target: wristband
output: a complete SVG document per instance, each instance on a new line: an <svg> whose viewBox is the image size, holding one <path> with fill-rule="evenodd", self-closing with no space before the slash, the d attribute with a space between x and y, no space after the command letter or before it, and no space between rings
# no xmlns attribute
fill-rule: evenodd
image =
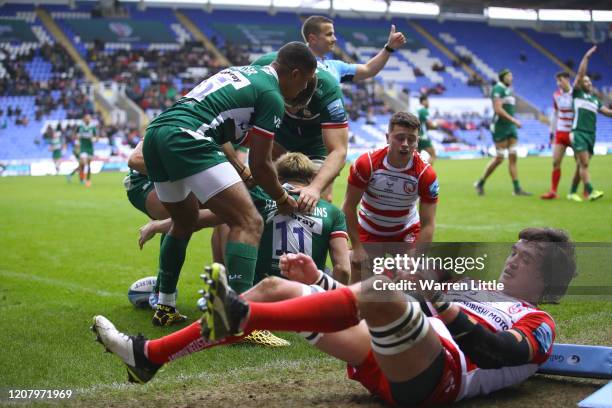
<svg viewBox="0 0 612 408"><path fill-rule="evenodd" d="M287 191L283 190L283 194L280 198L275 200L275 201L277 205L281 205L288 201L289 195L287 192Z"/></svg>
<svg viewBox="0 0 612 408"><path fill-rule="evenodd" d="M384 47L385 50L390 53L394 53L395 51L396 50L392 48L387 44L385 44Z"/></svg>

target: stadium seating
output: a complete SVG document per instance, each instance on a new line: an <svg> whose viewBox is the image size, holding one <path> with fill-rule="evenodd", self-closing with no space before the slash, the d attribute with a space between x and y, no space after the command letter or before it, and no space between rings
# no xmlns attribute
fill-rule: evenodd
<svg viewBox="0 0 612 408"><path fill-rule="evenodd" d="M406 20L393 20L389 21L339 18L334 19L339 44L351 55L356 57L359 62L365 62L378 53L387 40L391 23L395 24L397 29L405 34L407 39L407 44L391 57L385 68L379 75L379 79L387 84L395 83L402 87L418 92L424 89L432 88L439 84L446 88L442 95L450 97L479 97L483 95L478 87L471 87L467 85L468 78L465 72L459 68L455 68L447 57L426 41L426 39L408 25ZM438 72L431 68L437 63L444 67L444 71ZM423 76L415 75L419 70Z"/></svg>
<svg viewBox="0 0 612 408"><path fill-rule="evenodd" d="M540 111L545 111L550 105L551 94L556 87L552 79L559 68L553 62L525 41L512 29L504 27L495 27L479 22L466 22L446 21L442 23L432 20L422 20L418 22L439 39L446 42L449 47L459 54L464 54L472 57L475 69L488 80L496 80L498 71L504 68L508 68L514 73L514 87L516 94L529 101ZM455 40L449 43L449 39Z"/></svg>

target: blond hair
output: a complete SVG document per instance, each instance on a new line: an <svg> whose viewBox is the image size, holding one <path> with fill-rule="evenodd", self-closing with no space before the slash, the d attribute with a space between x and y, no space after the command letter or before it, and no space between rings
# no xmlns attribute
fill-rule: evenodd
<svg viewBox="0 0 612 408"><path fill-rule="evenodd" d="M302 182L305 184L309 184L316 175L317 170L313 162L308 157L301 153L296 152L292 152L281 155L276 161L275 164L279 179L284 182L289 181L295 181Z"/></svg>

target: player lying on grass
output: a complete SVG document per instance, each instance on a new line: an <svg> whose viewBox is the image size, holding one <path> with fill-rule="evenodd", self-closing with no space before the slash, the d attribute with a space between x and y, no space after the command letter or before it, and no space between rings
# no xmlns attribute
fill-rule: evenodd
<svg viewBox="0 0 612 408"><path fill-rule="evenodd" d="M281 261L282 274L302 283L268 278L239 298L229 287L222 267L215 265L205 275L207 307L201 321L168 336L148 341L142 336L130 336L119 332L109 320L102 316L95 316L93 328L99 341L127 364L129 380L143 383L151 380L162 365L183 356L214 346L236 342L253 329L267 329L300 332L320 350L346 362L349 378L359 381L372 393L392 405L443 404L490 392L519 383L536 372L538 365L546 361L555 337L555 324L550 315L536 307L538 301L564 292L575 273L574 247L564 231L550 229L530 228L522 231L507 260L499 280L505 286L495 302L468 301L457 304L435 299L422 309L414 299L400 291L376 292L372 280L345 287L319 272L312 260L302 254L284 256ZM373 278L385 283L392 282L385 275ZM432 311L432 317L426 316L425 309Z"/></svg>

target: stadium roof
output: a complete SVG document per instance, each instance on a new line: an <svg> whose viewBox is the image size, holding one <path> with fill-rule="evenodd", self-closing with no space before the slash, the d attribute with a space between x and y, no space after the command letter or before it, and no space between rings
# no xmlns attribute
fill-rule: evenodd
<svg viewBox="0 0 612 408"><path fill-rule="evenodd" d="M531 9L564 9L587 10L612 10L612 2L609 0L560 0L548 1L526 0L492 0L488 1L478 0L437 0L436 2L443 11L458 12L464 13L469 12L473 12L477 13L488 6L501 7L518 8Z"/></svg>

